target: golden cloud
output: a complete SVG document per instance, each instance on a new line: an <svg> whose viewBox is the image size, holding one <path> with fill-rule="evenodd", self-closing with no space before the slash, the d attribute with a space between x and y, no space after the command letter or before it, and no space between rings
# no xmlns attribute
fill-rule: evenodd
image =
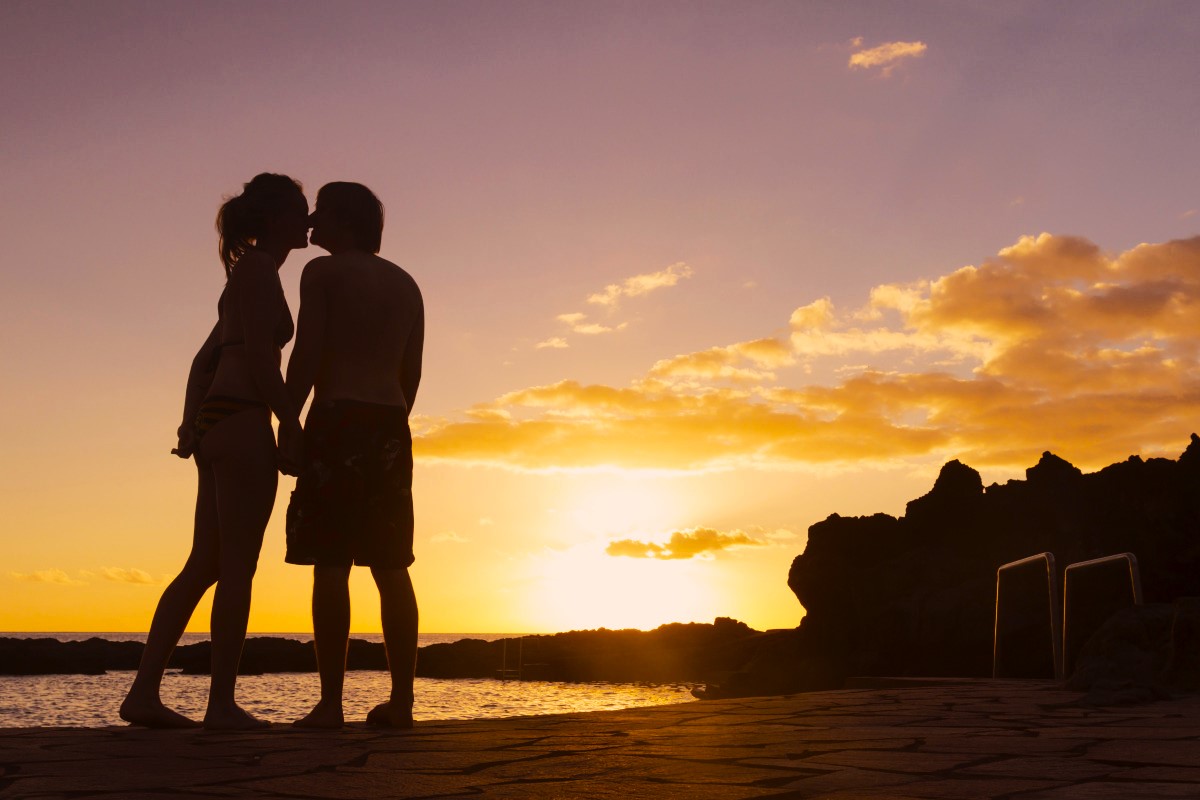
<svg viewBox="0 0 1200 800"><path fill-rule="evenodd" d="M422 420L415 450L421 459L489 464L524 470L619 468L694 470L741 467L782 468L819 464L880 464L915 458L959 458L975 466L1025 467L1048 448L1083 466L1098 467L1131 454L1178 454L1200 415L1200 238L1139 246L1112 256L1084 238L1044 235L1023 238L994 257L931 280L875 287L861 307L843 312L826 297L796 308L789 321L790 338L766 337L658 360L629 386L588 385L571 379L511 392L478 407L464 420ZM808 373L834 375L832 384L806 383Z"/></svg>
<svg viewBox="0 0 1200 800"><path fill-rule="evenodd" d="M883 76L888 76L898 63L904 60L923 56L927 49L927 45L921 42L902 42L898 41L883 44L872 48L861 50L852 54L849 61L849 68L854 69L862 69L881 68ZM861 46L862 38L857 38L852 42L852 46Z"/></svg>
<svg viewBox="0 0 1200 800"><path fill-rule="evenodd" d="M60 569L48 569L35 571L30 573L10 572L10 577L19 581L65 585L86 585L85 581L73 579L64 571Z"/></svg>
<svg viewBox="0 0 1200 800"><path fill-rule="evenodd" d="M764 542L752 538L741 531L725 533L709 528L695 528L686 530L673 532L666 545L629 539L613 541L605 549L606 555L666 560L685 559L709 555L736 547L763 546Z"/></svg>
<svg viewBox="0 0 1200 800"><path fill-rule="evenodd" d="M687 379L730 380L744 382L755 382L765 380L774 380L775 375L767 370L795 363L794 355L786 343L773 338L765 338L678 356L656 362L650 369L650 377L667 380L683 378ZM748 363L752 366L741 366Z"/></svg>
<svg viewBox="0 0 1200 800"><path fill-rule="evenodd" d="M143 585L154 585L158 582L148 573L140 569L134 568L129 569L113 567L102 567L100 573L105 579L116 582Z"/></svg>
<svg viewBox="0 0 1200 800"><path fill-rule="evenodd" d="M636 275L626 279L621 283L608 285L601 291L591 295L586 299L590 303L606 306L613 306L623 297L634 297L646 294L657 289L674 286L681 280L693 276L692 268L684 262L678 262L656 272Z"/></svg>

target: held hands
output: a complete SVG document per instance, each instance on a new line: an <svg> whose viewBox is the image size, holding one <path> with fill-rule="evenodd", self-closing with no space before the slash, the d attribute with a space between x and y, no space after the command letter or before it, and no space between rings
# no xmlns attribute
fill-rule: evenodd
<svg viewBox="0 0 1200 800"><path fill-rule="evenodd" d="M304 461L303 432L299 422L295 421L288 424L281 423L278 432L278 450L277 457L279 470L282 474L290 476L299 476Z"/></svg>
<svg viewBox="0 0 1200 800"><path fill-rule="evenodd" d="M193 425L185 422L177 429L178 442L177 447L171 450L171 453L182 459L189 459L193 454L197 444L197 437L195 429Z"/></svg>

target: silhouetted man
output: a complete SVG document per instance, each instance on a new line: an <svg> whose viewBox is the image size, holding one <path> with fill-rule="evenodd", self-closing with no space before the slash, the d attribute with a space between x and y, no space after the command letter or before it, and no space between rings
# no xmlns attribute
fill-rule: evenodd
<svg viewBox="0 0 1200 800"><path fill-rule="evenodd" d="M423 299L414 280L401 268L379 256L384 209L373 193L361 184L337 182L321 188L311 218L311 241L331 254L311 261L303 270L296 344L287 368L287 387L298 409L316 389L303 432L305 461L287 512L287 562L314 565L312 612L322 699L297 726L337 728L344 724L342 698L350 624L349 577L351 565L369 566L380 593L382 624L392 682L391 697L367 714L369 723L393 727L411 727L417 634L417 604L407 567L413 562L412 448L408 420L420 380L424 329Z"/></svg>

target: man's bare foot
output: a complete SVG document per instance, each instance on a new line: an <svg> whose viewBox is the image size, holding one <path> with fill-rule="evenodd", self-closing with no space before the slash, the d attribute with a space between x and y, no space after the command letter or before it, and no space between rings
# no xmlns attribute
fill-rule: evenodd
<svg viewBox="0 0 1200 800"><path fill-rule="evenodd" d="M147 701L139 701L127 696L120 707L119 714L122 719L131 724L152 728L167 729L200 728L200 723L168 708L157 698Z"/></svg>
<svg viewBox="0 0 1200 800"><path fill-rule="evenodd" d="M315 707L303 718L293 722L294 726L304 728L329 729L338 729L344 727L344 717L343 710L340 704L336 705L320 700Z"/></svg>
<svg viewBox="0 0 1200 800"><path fill-rule="evenodd" d="M411 703L405 704L395 701L388 701L375 706L368 714L366 720L369 725L398 729L410 729L414 727L411 707Z"/></svg>
<svg viewBox="0 0 1200 800"><path fill-rule="evenodd" d="M229 708L215 709L210 707L205 716L203 725L206 730L230 730L234 731L262 729L271 726L268 721L257 719L241 708L235 705Z"/></svg>

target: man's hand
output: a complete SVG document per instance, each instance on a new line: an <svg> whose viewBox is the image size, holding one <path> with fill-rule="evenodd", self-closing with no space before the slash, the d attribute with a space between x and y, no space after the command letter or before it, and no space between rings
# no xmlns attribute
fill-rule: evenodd
<svg viewBox="0 0 1200 800"><path fill-rule="evenodd" d="M280 424L278 436L278 468L282 474L292 476L299 476L304 464L303 431L298 421L288 424Z"/></svg>

